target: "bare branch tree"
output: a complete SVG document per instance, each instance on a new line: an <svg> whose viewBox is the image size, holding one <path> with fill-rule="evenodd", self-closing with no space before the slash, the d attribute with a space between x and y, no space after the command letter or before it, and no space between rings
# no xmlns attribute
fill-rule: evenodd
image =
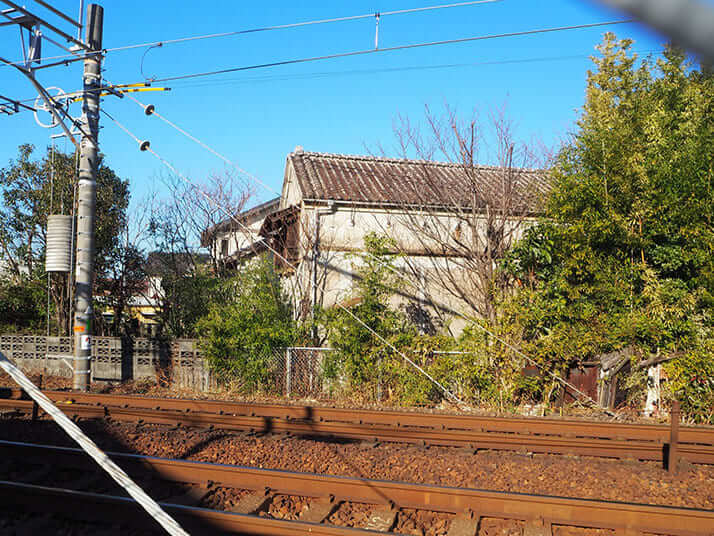
<svg viewBox="0 0 714 536"><path fill-rule="evenodd" d="M198 273L203 265L209 264L210 272L216 275L224 271L224 266L216 256L210 255L202 244L213 244L216 236L202 239L202 235L215 229L218 223L232 216L238 215L244 208L251 194L234 174L227 170L221 173L212 173L199 185L188 184L176 176L162 176L161 180L169 194L153 201L149 228L153 238L154 250L147 260L150 272L163 278L162 285L165 293L162 298L161 313L164 322L172 325L171 332L182 333L184 328L182 319L186 317L181 311L182 306L180 293L181 281Z"/></svg>
<svg viewBox="0 0 714 536"><path fill-rule="evenodd" d="M497 296L508 291L510 283L498 269L499 262L539 210L538 201L547 184L543 172L533 169L540 162L531 146L516 139L513 124L501 109L491 112L485 124L474 111L469 118L461 119L454 109L447 107L442 115L435 114L426 106L424 124L416 125L407 118L398 117L394 127L399 156L405 159L418 159L423 162L411 167L413 174L401 183L406 187L401 205L390 209L396 224L384 228L384 233L394 238L411 280L420 284L423 304L432 305L447 300L452 307L472 316L495 320Z"/></svg>

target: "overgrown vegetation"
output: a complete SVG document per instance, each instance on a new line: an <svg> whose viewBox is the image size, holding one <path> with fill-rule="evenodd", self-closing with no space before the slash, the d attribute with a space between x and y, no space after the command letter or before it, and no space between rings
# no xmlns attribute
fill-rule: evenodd
<svg viewBox="0 0 714 536"><path fill-rule="evenodd" d="M521 330L525 350L543 366L557 372L601 353L628 346L636 348L635 362L657 355L669 360L664 367L669 377L667 398L678 397L691 418L712 422L714 343L711 311L714 304L714 193L711 186L714 173L714 79L710 70L694 68L679 49L668 45L661 60L639 59L630 50L632 42L607 34L595 61L596 69L588 74L586 102L575 134L560 152L553 170L553 187L542 223L530 229L508 257L504 268L524 286L503 305L510 321Z"/></svg>
<svg viewBox="0 0 714 536"><path fill-rule="evenodd" d="M323 324L334 352L328 355L325 365L327 378L338 379L344 382L343 388L364 398L372 399L380 388L391 390L394 382L394 388L408 388L404 381L400 384L392 381L393 377L403 376L401 368L395 364L404 359L395 355L390 345L397 348L409 346L416 333L402 312L389 305L389 299L400 286L399 278L394 273L394 249L391 239L371 233L364 237L366 255L356 256L356 284L349 302L349 310L352 315L341 309L335 308L324 311Z"/></svg>
<svg viewBox="0 0 714 536"><path fill-rule="evenodd" d="M660 60L641 59L630 52L632 42L607 34L587 80L586 101L575 132L558 153L552 171L552 186L541 221L528 229L502 262L502 273L516 281L516 289L500 296L496 312L482 321L490 336L473 324L457 341L420 336L398 309L389 306L390 295L399 285L390 269L369 260L374 256L389 264L394 260L387 239L369 237L351 310L367 325L461 397L471 401L497 403L501 409L521 401L549 402L559 389L551 374L564 377L569 369L602 354L627 347L635 349L631 372L625 383L634 397L644 389L641 362L654 359L662 361L667 375L665 403L676 396L690 418L710 423L714 418L714 325L711 313L714 302L714 195L712 188L714 166L714 78L710 70L696 68L677 47L667 46ZM342 373L350 389L362 391L381 386L387 397L403 403L430 403L443 397L434 385L346 314L334 312L330 318L331 344L337 349L332 374ZM498 339L519 348L537 363L538 372L528 377L522 373L526 360ZM466 353L436 354L434 350L459 350Z"/></svg>
<svg viewBox="0 0 714 536"><path fill-rule="evenodd" d="M202 346L210 365L222 382L229 384L238 390L251 391L270 386L274 351L293 345L298 335L296 324L293 320L291 306L283 291L270 259L263 257L246 265L234 276L221 282L214 301L209 305L207 314L198 320L196 327Z"/></svg>
<svg viewBox="0 0 714 536"><path fill-rule="evenodd" d="M420 333L405 311L406 304L397 305L393 298L403 287L403 280L397 275L395 247L391 238L371 233L365 236L365 253L356 257L356 284L351 296L346 302L352 315L343 310L334 308L323 312L323 324L334 352L328 355L325 366L327 375L342 393L368 401L378 400L399 405L418 405L439 403L445 395L441 388L416 369L416 364L457 397L474 402L501 402L501 406L510 405L505 399L503 385L521 370L515 371L513 363L500 359L481 331L467 329L458 340L443 334L429 335Z"/></svg>

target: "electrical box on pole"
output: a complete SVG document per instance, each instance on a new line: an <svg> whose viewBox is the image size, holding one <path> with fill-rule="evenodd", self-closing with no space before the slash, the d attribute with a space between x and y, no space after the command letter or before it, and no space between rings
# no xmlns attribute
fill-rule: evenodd
<svg viewBox="0 0 714 536"><path fill-rule="evenodd" d="M46 244L46 272L70 272L71 268L71 253L73 220L72 216L66 215L49 215L47 219Z"/></svg>
<svg viewBox="0 0 714 536"><path fill-rule="evenodd" d="M95 211L96 201L96 184L98 161L99 108L100 104L103 19L103 8L96 4L90 4L87 9L86 30L85 42L90 51L84 62L82 113L80 124L81 138L79 167L75 280L76 284L74 308L74 347L73 388L88 391L90 380L91 341L93 326L92 289L94 266Z"/></svg>

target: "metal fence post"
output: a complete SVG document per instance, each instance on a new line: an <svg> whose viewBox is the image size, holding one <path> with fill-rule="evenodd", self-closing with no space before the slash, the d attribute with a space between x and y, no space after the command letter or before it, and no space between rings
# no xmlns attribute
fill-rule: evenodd
<svg viewBox="0 0 714 536"><path fill-rule="evenodd" d="M377 402L381 401L382 397L382 358L381 353L378 359L378 372L377 391L376 395L377 401L376 399Z"/></svg>
<svg viewBox="0 0 714 536"><path fill-rule="evenodd" d="M288 346L286 349L286 397L290 398L291 378L291 350Z"/></svg>
<svg viewBox="0 0 714 536"><path fill-rule="evenodd" d="M680 404L678 400L674 400L672 403L670 422L670 437L668 453L668 470L670 474L674 474L677 472L678 458L678 439L680 415Z"/></svg>

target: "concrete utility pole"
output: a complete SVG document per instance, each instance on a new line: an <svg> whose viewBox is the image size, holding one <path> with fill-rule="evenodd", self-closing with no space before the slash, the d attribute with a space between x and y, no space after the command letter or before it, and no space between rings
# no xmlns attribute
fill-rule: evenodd
<svg viewBox="0 0 714 536"><path fill-rule="evenodd" d="M76 285L74 311L74 349L73 388L87 392L90 382L90 374L91 342L93 314L92 305L92 288L94 265L95 208L96 202L96 183L98 163L98 144L102 54L93 54L84 59L82 115L79 169L75 281ZM103 22L103 8L96 4L90 4L87 9L86 42L92 52L99 52L102 48Z"/></svg>

